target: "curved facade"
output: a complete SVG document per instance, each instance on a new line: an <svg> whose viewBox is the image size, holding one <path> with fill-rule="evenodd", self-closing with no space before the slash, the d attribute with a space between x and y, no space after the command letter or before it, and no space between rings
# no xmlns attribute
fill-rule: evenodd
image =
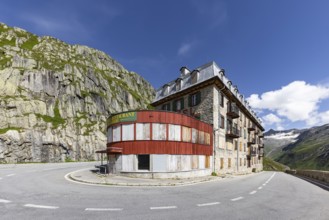
<svg viewBox="0 0 329 220"><path fill-rule="evenodd" d="M207 175L211 173L213 149L213 129L211 125L189 116L178 113L163 111L146 111L135 111L125 112L113 115L108 119L107 136L107 153L109 157L110 168L113 173L124 173L136 176L144 175L142 176L152 175L152 177L175 177L184 175L189 176Z"/></svg>

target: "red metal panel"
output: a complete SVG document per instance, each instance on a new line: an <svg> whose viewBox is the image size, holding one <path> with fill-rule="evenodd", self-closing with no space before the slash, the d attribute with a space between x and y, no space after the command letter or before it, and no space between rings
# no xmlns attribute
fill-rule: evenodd
<svg viewBox="0 0 329 220"><path fill-rule="evenodd" d="M160 111L145 111L137 111L137 120L134 122L122 122L117 124L145 123L155 123L174 124L194 128L200 131L206 132L210 134L210 140L211 145L204 145L185 142L173 141L155 141L151 140L141 141L127 141L112 143L107 144L107 148L114 147L122 148L122 154L158 154L199 155L204 155L211 156L213 152L213 130L212 126L208 124L189 116L182 114L172 112ZM152 127L150 131L151 138L152 136ZM136 137L136 133L134 136ZM113 126L114 124L110 125Z"/></svg>

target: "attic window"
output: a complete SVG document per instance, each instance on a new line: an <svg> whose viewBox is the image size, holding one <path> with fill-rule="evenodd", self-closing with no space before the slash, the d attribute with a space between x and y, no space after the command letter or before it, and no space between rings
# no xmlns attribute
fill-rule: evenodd
<svg viewBox="0 0 329 220"><path fill-rule="evenodd" d="M198 82L199 76L199 71L198 70L194 70L191 74L191 84L194 84Z"/></svg>
<svg viewBox="0 0 329 220"><path fill-rule="evenodd" d="M163 86L163 95L168 95L169 93L169 85L167 84Z"/></svg>
<svg viewBox="0 0 329 220"><path fill-rule="evenodd" d="M181 84L182 80L183 79L179 78L176 80L176 91L177 91L181 90L181 86L182 82Z"/></svg>

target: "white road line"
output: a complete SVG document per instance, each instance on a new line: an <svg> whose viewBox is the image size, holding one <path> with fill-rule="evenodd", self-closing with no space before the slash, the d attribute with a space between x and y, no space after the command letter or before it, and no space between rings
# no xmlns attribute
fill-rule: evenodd
<svg viewBox="0 0 329 220"><path fill-rule="evenodd" d="M238 197L236 198L230 200L232 201L236 201L244 199L244 197Z"/></svg>
<svg viewBox="0 0 329 220"><path fill-rule="evenodd" d="M8 177L15 176L17 174L7 174L9 175L5 175Z"/></svg>
<svg viewBox="0 0 329 220"><path fill-rule="evenodd" d="M209 203L197 204L198 207L209 206L217 205L221 203L219 202L211 202L213 203Z"/></svg>
<svg viewBox="0 0 329 220"><path fill-rule="evenodd" d="M124 209L120 208L86 208L85 211L121 211Z"/></svg>
<svg viewBox="0 0 329 220"><path fill-rule="evenodd" d="M34 208L47 209L57 209L60 207L54 206L49 206L41 205L29 204L25 204L24 207Z"/></svg>
<svg viewBox="0 0 329 220"><path fill-rule="evenodd" d="M159 207L150 207L151 210L156 210L171 209L175 209L178 207L176 206L163 206Z"/></svg>
<svg viewBox="0 0 329 220"><path fill-rule="evenodd" d="M261 188L263 187L258 187L259 190L263 189Z"/></svg>
<svg viewBox="0 0 329 220"><path fill-rule="evenodd" d="M2 199L0 199L0 203L11 203L11 201Z"/></svg>
<svg viewBox="0 0 329 220"><path fill-rule="evenodd" d="M261 185L266 186L265 182L264 184Z"/></svg>
<svg viewBox="0 0 329 220"><path fill-rule="evenodd" d="M251 195L257 193L257 191L253 191L249 193Z"/></svg>

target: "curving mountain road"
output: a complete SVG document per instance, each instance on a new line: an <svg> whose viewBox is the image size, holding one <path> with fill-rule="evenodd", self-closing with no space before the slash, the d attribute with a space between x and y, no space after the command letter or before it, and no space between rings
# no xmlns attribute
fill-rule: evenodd
<svg viewBox="0 0 329 220"><path fill-rule="evenodd" d="M62 164L42 164L12 165L0 165L0 219L143 219L329 219L329 192L300 179L283 173L267 172L223 179L217 181L193 185L177 187L130 187L94 186L79 184L68 181L63 177L68 173L83 168L93 167L94 163L66 163Z"/></svg>

